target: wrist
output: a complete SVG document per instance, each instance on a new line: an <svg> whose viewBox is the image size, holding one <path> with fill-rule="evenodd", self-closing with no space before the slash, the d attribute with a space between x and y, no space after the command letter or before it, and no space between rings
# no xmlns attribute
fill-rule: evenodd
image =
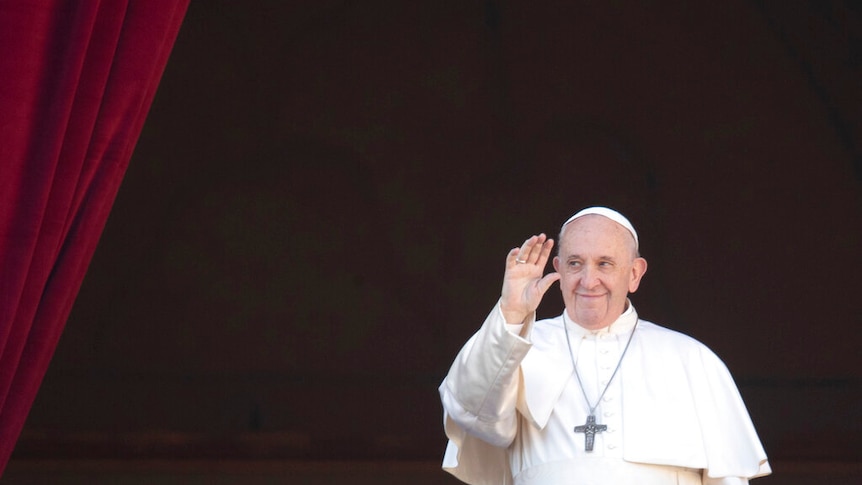
<svg viewBox="0 0 862 485"><path fill-rule="evenodd" d="M523 324L529 315L531 313L520 310L515 310L507 308L501 301L500 306L500 310L505 322L508 324L515 325Z"/></svg>

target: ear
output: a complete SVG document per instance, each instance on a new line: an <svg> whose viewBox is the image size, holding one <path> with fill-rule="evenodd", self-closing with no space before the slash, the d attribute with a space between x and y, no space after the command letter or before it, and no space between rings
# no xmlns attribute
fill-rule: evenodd
<svg viewBox="0 0 862 485"><path fill-rule="evenodd" d="M640 281L646 272L647 268L647 262L643 257L639 257L634 259L633 264L632 262L631 276L629 284L629 293L634 293L638 289Z"/></svg>
<svg viewBox="0 0 862 485"><path fill-rule="evenodd" d="M560 273L560 260L559 256L555 256L553 259L553 266L556 272Z"/></svg>

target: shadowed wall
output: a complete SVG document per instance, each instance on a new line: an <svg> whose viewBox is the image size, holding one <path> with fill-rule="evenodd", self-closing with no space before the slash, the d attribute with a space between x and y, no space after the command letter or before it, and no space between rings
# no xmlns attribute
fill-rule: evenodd
<svg viewBox="0 0 862 485"><path fill-rule="evenodd" d="M735 375L771 459L859 460L862 447L859 341L860 185L862 177L859 14L850 3L828 2L817 8L780 2L668 3L647 7L631 2L561 2L540 7L514 2L253 2L205 1L191 5L110 220L18 447L18 456L253 457L341 459L438 459L445 447L436 388L461 344L476 330L498 296L505 254L534 232L556 233L561 222L584 205L607 204L631 216L650 269L633 300L642 317L692 335L716 350ZM561 312L559 294L552 288L539 316Z"/></svg>

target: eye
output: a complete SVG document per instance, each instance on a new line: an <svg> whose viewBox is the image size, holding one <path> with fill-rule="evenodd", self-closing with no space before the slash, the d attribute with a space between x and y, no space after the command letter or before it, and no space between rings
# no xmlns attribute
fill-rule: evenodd
<svg viewBox="0 0 862 485"><path fill-rule="evenodd" d="M581 266L582 264L582 262L578 260L569 260L567 263L569 267L576 268Z"/></svg>

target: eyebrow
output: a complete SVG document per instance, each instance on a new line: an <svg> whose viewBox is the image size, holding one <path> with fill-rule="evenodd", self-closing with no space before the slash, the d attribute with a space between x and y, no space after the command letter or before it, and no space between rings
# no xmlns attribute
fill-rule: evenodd
<svg viewBox="0 0 862 485"><path fill-rule="evenodd" d="M612 256L605 255L601 255L594 259L616 261L616 258ZM566 256L566 260L577 259L589 259L577 254L573 254Z"/></svg>

